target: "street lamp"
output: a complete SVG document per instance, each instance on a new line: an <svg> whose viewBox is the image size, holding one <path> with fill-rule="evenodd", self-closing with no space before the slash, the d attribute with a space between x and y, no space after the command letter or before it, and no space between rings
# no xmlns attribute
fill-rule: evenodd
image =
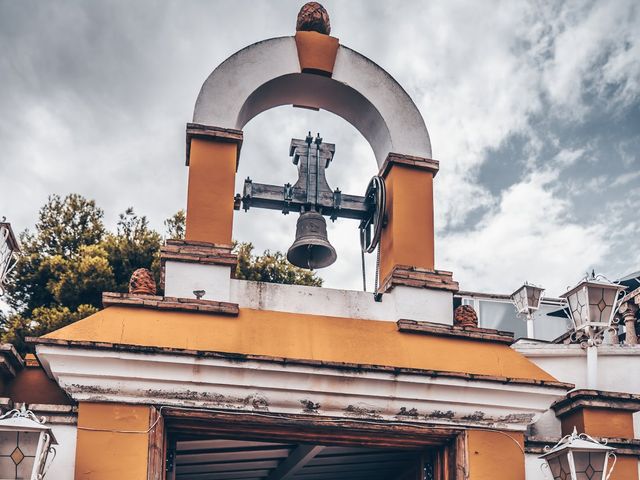
<svg viewBox="0 0 640 480"><path fill-rule="evenodd" d="M586 434L578 434L575 426L572 434L564 437L553 448L545 447L546 453L539 457L546 462L540 466L546 472L550 472L554 480L609 480L616 462L615 449L606 445L606 441L601 443ZM609 468L609 459L614 460Z"/></svg>
<svg viewBox="0 0 640 480"><path fill-rule="evenodd" d="M545 290L542 288L526 282L511 295L511 299L517 311L517 315L526 317L527 327L527 338L534 338L533 319L533 314L539 309L542 297Z"/></svg>
<svg viewBox="0 0 640 480"><path fill-rule="evenodd" d="M13 409L0 417L0 478L8 480L26 479L31 480L40 480L45 477L47 460L49 453L53 454L55 459L55 450L53 445L58 444L50 428L44 425L44 419L39 419L30 411L23 406L21 410Z"/></svg>
<svg viewBox="0 0 640 480"><path fill-rule="evenodd" d="M566 300L566 307L573 322L575 331L572 335L587 351L588 388L597 388L597 348L603 341L604 332L614 330L612 325L619 301L622 297L626 287L609 281L602 276L597 276L592 272L591 276L585 277L579 284L559 297Z"/></svg>
<svg viewBox="0 0 640 480"><path fill-rule="evenodd" d="M17 254L19 251L19 246L9 223L5 221L5 216L0 221L0 297L4 292L3 285L7 276L15 265L17 258Z"/></svg>

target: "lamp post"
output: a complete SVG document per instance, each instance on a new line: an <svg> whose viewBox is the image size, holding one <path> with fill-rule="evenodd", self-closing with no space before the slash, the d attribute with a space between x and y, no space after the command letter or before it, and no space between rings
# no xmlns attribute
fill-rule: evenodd
<svg viewBox="0 0 640 480"><path fill-rule="evenodd" d="M549 472L554 480L609 480L616 462L615 449L606 445L606 441L601 443L586 434L578 434L574 426L573 434L563 437L553 448L545 447L546 453L539 457L546 462L540 466L545 473ZM611 458L613 462L609 465Z"/></svg>
<svg viewBox="0 0 640 480"><path fill-rule="evenodd" d="M603 341L604 333L615 329L612 325L618 304L626 287L610 282L603 277L593 274L589 277L585 277L579 284L559 297L566 299L567 309L574 325L574 331L572 335L575 341L579 341L587 351L587 380L588 388L597 388L597 348Z"/></svg>
<svg viewBox="0 0 640 480"><path fill-rule="evenodd" d="M533 314L539 309L542 297L545 290L542 288L526 282L511 295L511 299L517 311L517 315L526 317L527 329L527 338L534 338L533 318Z"/></svg>
<svg viewBox="0 0 640 480"><path fill-rule="evenodd" d="M10 223L6 222L4 216L0 221L0 297L4 292L3 285L7 276L15 265L17 258L17 254L19 251L19 245L13 233Z"/></svg>
<svg viewBox="0 0 640 480"><path fill-rule="evenodd" d="M23 479L34 480L40 480L45 477L48 454L53 453L55 459L55 451L54 446L57 442L50 428L44 425L44 418L39 419L30 411L23 406L21 410L13 409L0 417L0 474L2 479L11 480Z"/></svg>

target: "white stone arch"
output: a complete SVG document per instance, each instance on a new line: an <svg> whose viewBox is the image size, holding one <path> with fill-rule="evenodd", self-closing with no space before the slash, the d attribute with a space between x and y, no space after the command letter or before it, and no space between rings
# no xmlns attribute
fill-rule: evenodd
<svg viewBox="0 0 640 480"><path fill-rule="evenodd" d="M390 152L428 158L432 157L430 138L421 114L409 96L391 75L369 59L341 44L338 49L332 77L306 73L301 73L296 44L294 37L281 37L267 40L251 45L235 53L216 68L205 81L196 101L193 122L211 126L241 130L247 122L260 113L276 106L291 105L325 109L343 118L355 127L371 145L380 167Z"/></svg>

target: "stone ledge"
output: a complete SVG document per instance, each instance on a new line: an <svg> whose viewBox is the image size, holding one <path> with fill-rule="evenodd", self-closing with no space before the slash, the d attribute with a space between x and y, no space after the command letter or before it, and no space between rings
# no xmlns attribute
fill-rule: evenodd
<svg viewBox="0 0 640 480"><path fill-rule="evenodd" d="M7 378L11 378L15 377L17 372L24 368L25 362L12 344L7 343L3 344L0 344L0 376Z"/></svg>
<svg viewBox="0 0 640 480"><path fill-rule="evenodd" d="M616 455L629 455L640 456L640 439L633 439L602 437L592 437L599 441L607 440L607 445L616 449ZM557 444L560 440L560 438L547 437L525 437L525 453L542 455L547 452L543 449L547 446L551 447Z"/></svg>
<svg viewBox="0 0 640 480"><path fill-rule="evenodd" d="M205 242L178 240L167 240L164 246L161 247L161 255L160 255L162 266L168 260L181 262L207 264L235 266L237 262L237 255L232 252L232 245L224 245Z"/></svg>
<svg viewBox="0 0 640 480"><path fill-rule="evenodd" d="M407 286L417 288L423 288L443 290L454 292L459 291L459 286L457 282L452 279L452 272L437 270L431 270L402 265L395 265L390 273L383 281L379 290L381 293L385 293L397 286Z"/></svg>
<svg viewBox="0 0 640 480"><path fill-rule="evenodd" d="M123 351L132 353L180 355L231 360L235 362L253 361L289 365L309 366L320 369L330 368L357 373L366 372L381 372L397 375L401 374L422 375L434 378L450 378L477 381L484 381L506 385L521 385L538 386L561 389L567 391L575 387L575 385L558 381L508 377L494 375L459 372L372 364L364 364L319 360L240 353L184 349L171 347L162 347L114 343L74 340L57 339L44 337L26 337L26 343L33 345L41 345L88 349Z"/></svg>
<svg viewBox="0 0 640 480"><path fill-rule="evenodd" d="M217 127L193 123L187 123L186 130L186 165L189 166L190 158L191 140L194 138L211 140L228 143L234 143L238 146L237 150L236 169L237 170L243 139L243 132L240 130Z"/></svg>
<svg viewBox="0 0 640 480"><path fill-rule="evenodd" d="M429 322L419 321L404 319L400 319L397 323L399 332L408 333L423 334L439 336L448 336L483 341L503 343L509 345L513 344L514 338L514 333L491 329L471 327L452 326Z"/></svg>
<svg viewBox="0 0 640 480"><path fill-rule="evenodd" d="M234 316L239 315L239 304L198 299L156 296L150 295L142 295L123 293L105 292L102 296L103 307L119 306L147 308L159 310L165 310L184 311L196 313L213 313Z"/></svg>
<svg viewBox="0 0 640 480"><path fill-rule="evenodd" d="M568 393L565 398L557 401L551 405L557 416L565 415L582 408L600 408L620 410L624 410L632 412L640 411L640 395L584 389L579 389Z"/></svg>
<svg viewBox="0 0 640 480"><path fill-rule="evenodd" d="M430 171L433 173L433 177L435 177L439 169L439 162L436 160L420 157L406 155L390 152L380 168L379 175L386 178L387 175L392 165L397 164Z"/></svg>

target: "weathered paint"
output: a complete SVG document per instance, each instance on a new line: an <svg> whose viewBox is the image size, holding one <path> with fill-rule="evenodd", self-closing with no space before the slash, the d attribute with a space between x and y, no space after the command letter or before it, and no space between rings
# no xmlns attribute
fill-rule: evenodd
<svg viewBox="0 0 640 480"><path fill-rule="evenodd" d="M392 270L395 265L404 265L434 270L434 220L433 197L433 175L431 171L400 164L394 164L390 168L386 177L388 222L386 227L383 231L381 241L381 252L380 281L384 280Z"/></svg>
<svg viewBox="0 0 640 480"><path fill-rule="evenodd" d="M233 143L193 138L191 142L189 169L186 232L185 236L187 240L198 241L204 241L219 244L231 244L232 240L234 186L237 155L237 145Z"/></svg>
<svg viewBox="0 0 640 480"><path fill-rule="evenodd" d="M238 317L182 312L165 312L123 307L111 307L45 336L49 338L223 352L360 364L378 365L550 381L555 379L506 345L502 344L457 338L399 333L396 325L390 322L246 309L241 309Z"/></svg>
<svg viewBox="0 0 640 480"><path fill-rule="evenodd" d="M322 72L330 76L332 74L338 49L339 43L337 38L311 31L309 32L301 31L296 33L295 38L300 66L301 72Z"/></svg>
<svg viewBox="0 0 640 480"><path fill-rule="evenodd" d="M102 403L83 403L79 404L75 476L75 480L112 480L116 479L139 480L147 480L149 433L128 433L132 432L146 432L150 426L150 407L137 405L126 405ZM81 429L83 428L95 429L99 431Z"/></svg>
<svg viewBox="0 0 640 480"><path fill-rule="evenodd" d="M53 343L36 347L46 369L75 400L83 401L183 406L277 413L295 415L311 413L333 418L369 417L391 421L404 421L455 426L487 427L523 431L554 402L566 393L568 387L492 380L482 377L463 378L453 375L432 375L418 371L393 371L318 362L293 361L289 359L243 358L238 355L158 352L154 354L144 347L109 348L105 345L97 349L90 345L72 347Z"/></svg>
<svg viewBox="0 0 640 480"><path fill-rule="evenodd" d="M466 433L467 441L467 460L468 476L462 477L471 480L525 480L525 466L523 450L524 446L523 435L515 432L497 432L478 430L470 430Z"/></svg>

